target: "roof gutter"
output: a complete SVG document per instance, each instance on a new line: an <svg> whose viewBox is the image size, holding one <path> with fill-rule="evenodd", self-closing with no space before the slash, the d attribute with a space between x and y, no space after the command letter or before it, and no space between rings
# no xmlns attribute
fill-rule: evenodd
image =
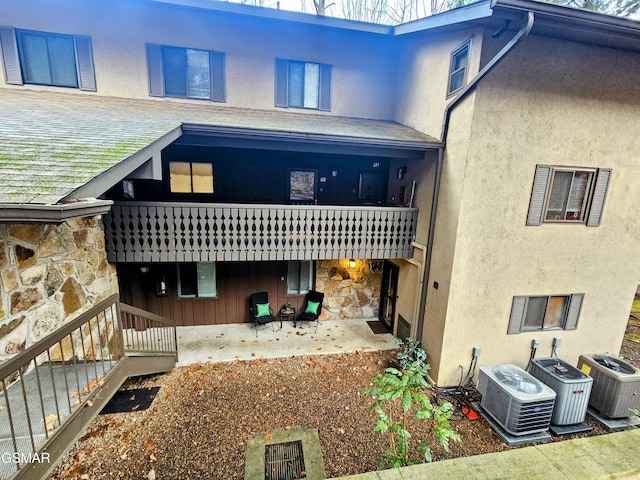
<svg viewBox="0 0 640 480"><path fill-rule="evenodd" d="M461 101L474 91L480 81L508 55L514 47L527 37L533 27L535 14L531 11L527 11L527 21L518 32L464 88L445 108L442 130L440 140L446 147L446 139L449 127L451 112ZM416 337L421 342L424 328L424 318L429 287L431 262L433 247L437 209L443 164L444 149L440 149L439 153L434 186L426 256L426 265L424 269L424 275L418 315L418 321Z"/></svg>
<svg viewBox="0 0 640 480"><path fill-rule="evenodd" d="M109 212L113 202L109 200L102 200L90 199L92 200L79 201L71 203L61 204L5 204L0 203L0 223L61 223L69 219L99 215L101 215Z"/></svg>
<svg viewBox="0 0 640 480"><path fill-rule="evenodd" d="M491 7L501 7L510 9L536 13L549 18L557 18L565 22L569 20L577 21L591 25L591 27L598 27L611 30L626 31L637 34L638 30L638 21L627 18L604 14L589 10L557 5L557 4L542 2L532 2L528 0L491 0Z"/></svg>

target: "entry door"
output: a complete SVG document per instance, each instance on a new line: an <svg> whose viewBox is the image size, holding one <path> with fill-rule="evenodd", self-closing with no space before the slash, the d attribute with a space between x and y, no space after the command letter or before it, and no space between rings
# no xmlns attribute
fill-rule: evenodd
<svg viewBox="0 0 640 480"><path fill-rule="evenodd" d="M381 289L381 293L379 315L379 319L387 328L391 332L393 332L394 321L396 310L397 291L399 267L391 262L385 260L383 268L383 275Z"/></svg>

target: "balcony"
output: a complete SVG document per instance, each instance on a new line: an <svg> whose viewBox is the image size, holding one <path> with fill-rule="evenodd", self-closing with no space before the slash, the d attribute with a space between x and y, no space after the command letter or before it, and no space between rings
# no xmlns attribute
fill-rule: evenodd
<svg viewBox="0 0 640 480"><path fill-rule="evenodd" d="M110 213L104 217L108 261L113 262L149 263L156 262L236 261L311 260L346 258L411 258L418 213L416 208L307 205L302 206L284 205L216 204L189 203L121 202L114 205Z"/></svg>

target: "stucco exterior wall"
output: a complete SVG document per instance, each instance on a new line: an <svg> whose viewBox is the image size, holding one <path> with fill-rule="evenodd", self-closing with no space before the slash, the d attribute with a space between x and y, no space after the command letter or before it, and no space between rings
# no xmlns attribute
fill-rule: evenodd
<svg viewBox="0 0 640 480"><path fill-rule="evenodd" d="M482 29L470 29L438 34L431 32L422 32L398 38L398 49L399 55L397 77L398 85L395 102L395 120L440 140L445 106L452 100L447 94L451 52L471 38L471 49L467 73L467 80L472 78L479 72L482 47Z"/></svg>
<svg viewBox="0 0 640 480"><path fill-rule="evenodd" d="M411 202L411 191L415 180L415 188L413 206L419 209L414 242L414 252L412 262L401 260L394 261L399 267L398 301L396 307L395 328L398 323L398 316L401 315L411 326L411 335L415 337L417 329L417 316L418 302L421 297L422 281L427 260L425 255L429 238L429 233L438 159L438 151L431 151L426 154L424 159L418 160L395 159L391 161L388 201L406 206ZM400 168L407 168L402 180L393 175ZM404 186L404 200L400 201L399 191Z"/></svg>
<svg viewBox="0 0 640 480"><path fill-rule="evenodd" d="M51 31L53 24L57 33L89 35L92 41L98 95L148 99L167 102L204 102L198 101L149 97L145 42L225 52L226 102L215 105L275 110L275 58L332 64L331 113L296 108L291 111L369 118L392 119L394 86L395 56L391 46L392 38L381 35L341 30L203 10L186 9L167 5L152 5L122 0L90 2L75 0L51 3L44 0L0 3L0 24L16 28ZM60 88L39 86L15 87L0 82L0 87L44 90Z"/></svg>
<svg viewBox="0 0 640 480"><path fill-rule="evenodd" d="M533 338L542 341L537 356L549 356L554 336L563 339L557 355L575 365L579 354L605 352L618 354L640 270L640 250L636 247L640 229L635 213L640 207L640 198L635 194L640 177L637 167L637 153L640 149L640 125L637 120L640 97L637 72L640 68L640 55L530 36L479 85L475 99L470 99L453 114L440 201L432 278L440 284L438 292L430 286L424 336L438 385L457 384L461 365L466 371L474 345L482 348L478 366L504 363L527 364ZM525 226L536 164L613 169L600 227L571 224L549 224ZM585 293L577 330L552 330L506 335L513 296L562 294ZM442 335L441 350L429 350L429 338Z"/></svg>
<svg viewBox="0 0 640 480"><path fill-rule="evenodd" d="M0 225L0 362L17 354L65 323L118 290L115 267L107 263L102 223L99 217L73 219L58 225L14 224Z"/></svg>
<svg viewBox="0 0 640 480"><path fill-rule="evenodd" d="M421 258L413 262L401 259L393 261L400 267L398 277L398 287L396 305L396 317L394 320L394 334L397 335L398 323L398 317L401 316L410 324L410 336L415 337L416 324L415 319L417 308L416 300L420 294L421 280L420 276L423 272L421 265Z"/></svg>

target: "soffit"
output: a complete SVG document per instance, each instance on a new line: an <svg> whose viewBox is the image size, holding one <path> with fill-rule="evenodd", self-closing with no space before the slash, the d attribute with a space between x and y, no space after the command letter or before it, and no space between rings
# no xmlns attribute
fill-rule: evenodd
<svg viewBox="0 0 640 480"><path fill-rule="evenodd" d="M184 102L165 100L133 100L72 93L33 91L25 89L0 89L0 180L0 197L4 203L54 204L66 199L98 196L153 158L157 158L161 149L181 137L184 124L191 136L197 133L241 139L245 136L265 142L272 141L321 145L420 151L442 147L437 140L395 122L338 117L329 115L241 109L204 102Z"/></svg>

